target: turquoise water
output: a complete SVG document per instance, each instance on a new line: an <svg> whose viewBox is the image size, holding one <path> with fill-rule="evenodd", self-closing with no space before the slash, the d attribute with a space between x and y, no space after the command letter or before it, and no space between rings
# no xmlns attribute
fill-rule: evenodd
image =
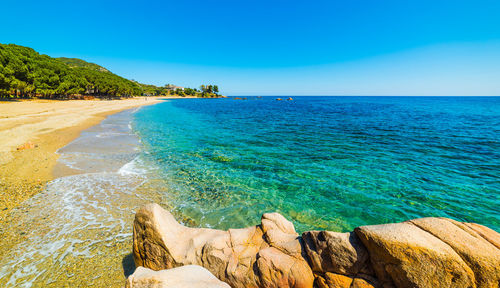
<svg viewBox="0 0 500 288"><path fill-rule="evenodd" d="M440 216L480 223L500 232L500 97L294 97L294 101L276 101L270 97L250 97L246 101L227 99L188 99L172 100L156 105L143 108L133 115L133 128L142 141L141 164L150 167L155 167L156 172L150 175L158 184L155 189L164 194L172 211L193 221L193 225L226 229L257 224L263 212L278 211L294 222L297 230L321 229L347 231L361 225L401 221L417 217Z"/></svg>

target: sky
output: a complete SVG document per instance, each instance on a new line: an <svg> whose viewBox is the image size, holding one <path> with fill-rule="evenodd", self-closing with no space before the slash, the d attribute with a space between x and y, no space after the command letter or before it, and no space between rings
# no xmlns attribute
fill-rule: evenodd
<svg viewBox="0 0 500 288"><path fill-rule="evenodd" d="M162 85L169 83L189 87L197 87L201 84L218 84L223 94L231 95L500 95L500 1L371 0L319 1L243 0L121 1L28 1L3 1L0 22L0 43L11 43L31 47L41 53L56 57L77 57L100 65L121 76L144 83Z"/></svg>

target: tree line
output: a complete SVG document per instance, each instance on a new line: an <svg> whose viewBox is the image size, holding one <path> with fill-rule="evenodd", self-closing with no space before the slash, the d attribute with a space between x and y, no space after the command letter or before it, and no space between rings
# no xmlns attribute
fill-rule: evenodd
<svg viewBox="0 0 500 288"><path fill-rule="evenodd" d="M144 95L153 96L163 95L167 96L170 95L183 96L181 97L187 96L191 96L205 98L214 98L220 96L219 89L217 85L201 85L200 89L194 88L182 87L178 87L171 84L167 84L160 87L152 85L146 85L142 84L144 88Z"/></svg>
<svg viewBox="0 0 500 288"><path fill-rule="evenodd" d="M90 63L80 59L72 58L54 58L46 55L42 55L30 48L12 44L0 44L0 98L41 98L58 99L81 98L87 96L99 98L107 98L128 97L144 95L171 95L207 97L218 96L218 85L202 85L203 89L182 88L172 89L172 85L159 86L142 84L138 82L121 77L96 64Z"/></svg>

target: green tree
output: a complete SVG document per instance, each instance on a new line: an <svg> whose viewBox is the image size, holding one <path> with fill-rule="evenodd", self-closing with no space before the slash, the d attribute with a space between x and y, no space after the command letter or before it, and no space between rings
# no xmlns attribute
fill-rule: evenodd
<svg viewBox="0 0 500 288"><path fill-rule="evenodd" d="M62 98L69 98L84 95L104 98L127 97L142 95L166 95L174 93L181 95L189 95L205 97L212 97L214 93L218 93L218 85L201 85L200 90L189 88L182 90L172 91L173 85L168 84L162 87L143 84L123 78L96 64L90 63L80 59L70 58L53 58L46 55L41 55L31 48L10 44L0 44L0 97L19 97L28 98L33 97Z"/></svg>

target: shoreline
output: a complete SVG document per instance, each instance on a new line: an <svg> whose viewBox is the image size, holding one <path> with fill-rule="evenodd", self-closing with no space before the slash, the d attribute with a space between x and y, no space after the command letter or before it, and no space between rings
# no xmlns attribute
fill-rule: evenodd
<svg viewBox="0 0 500 288"><path fill-rule="evenodd" d="M162 97L161 99L148 97L148 100L141 98L108 101L94 100L71 100L67 101L47 100L35 100L15 102L0 102L0 138L11 140L0 143L0 223L6 221L6 217L10 211L21 203L42 191L47 183L54 179L53 169L60 155L55 152L78 137L82 131L99 124L108 116L126 110L138 107L160 103L165 99L177 99L182 97ZM33 143L37 147L19 150L15 149L28 142Z"/></svg>
<svg viewBox="0 0 500 288"><path fill-rule="evenodd" d="M130 255L130 245L132 245L132 235L130 228L135 210L149 202L163 203L164 197L155 189L156 185L148 179L154 179L148 171L142 170L141 151L139 138L132 128L134 115L141 108L132 108L108 116L101 122L81 132L77 138L58 150L59 157L53 169L54 180L48 182L41 192L28 199L7 214L0 230L0 234L3 240L0 246L0 254L5 255L0 262L0 286L15 285L57 287L69 285L79 287L93 286L100 287L120 287L125 279L124 272L131 273L134 268ZM85 271L97 271L90 277Z"/></svg>

